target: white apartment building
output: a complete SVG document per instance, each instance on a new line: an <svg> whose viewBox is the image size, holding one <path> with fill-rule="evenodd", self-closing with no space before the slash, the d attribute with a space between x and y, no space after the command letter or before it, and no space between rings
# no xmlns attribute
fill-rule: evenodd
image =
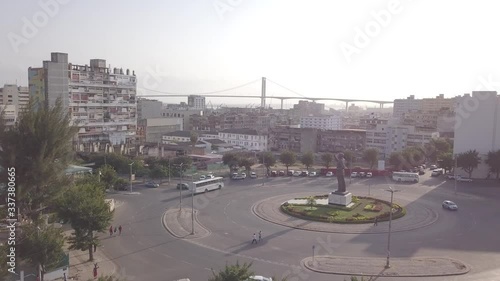
<svg viewBox="0 0 500 281"><path fill-rule="evenodd" d="M396 99L394 100L393 111L393 117L396 118L400 118L404 115L403 114L412 110L420 110L422 101L417 99L416 100L414 95L410 95L408 98L404 99Z"/></svg>
<svg viewBox="0 0 500 281"><path fill-rule="evenodd" d="M328 115L320 116L322 115L318 116L305 116L300 118L300 127L303 128L312 128L324 130L341 130L342 128L342 117L337 115Z"/></svg>
<svg viewBox="0 0 500 281"><path fill-rule="evenodd" d="M16 114L27 107L29 102L29 92L28 87L23 87L11 84L5 84L3 88L0 88L0 105L14 105L16 109Z"/></svg>
<svg viewBox="0 0 500 281"><path fill-rule="evenodd" d="M455 117L454 154L455 155L471 150L477 150L482 161L472 174L472 178L484 178L488 176L489 167L484 162L489 151L495 151L500 149L500 98L495 91L473 91L472 96L466 95L459 99ZM465 177L469 175L459 168L456 172Z"/></svg>
<svg viewBox="0 0 500 281"><path fill-rule="evenodd" d="M16 108L16 106L12 104L8 104L4 105L0 104L0 114L3 114L3 118L6 123L7 126L13 126L16 121L18 116Z"/></svg>
<svg viewBox="0 0 500 281"><path fill-rule="evenodd" d="M62 53L51 53L51 60L43 62L43 68L28 68L30 94L35 100L38 106L53 106L57 98L61 98L64 108L70 112L72 123L79 127L78 137L75 141L75 149L79 151L91 149L87 146L95 147L95 143L107 143L113 145L120 145L131 144L135 139L137 123L136 86L137 80L134 72L117 68L107 67L104 59L91 59L89 65L79 65L68 63L68 54Z"/></svg>
<svg viewBox="0 0 500 281"><path fill-rule="evenodd" d="M412 111L435 112L440 111L445 108L453 110L456 102L456 98L444 98L443 93L433 98L415 99L415 95L411 95L405 99L395 99L394 102L393 113L393 117L397 118L401 118L404 114Z"/></svg>
<svg viewBox="0 0 500 281"><path fill-rule="evenodd" d="M439 138L439 133L428 130L421 129L413 126L399 125L388 124L384 125L379 124L374 129L366 130L366 148L375 148L379 150L379 152L383 158L389 157L392 152L400 152L408 147L413 147L422 146L426 143L429 143L432 138Z"/></svg>
<svg viewBox="0 0 500 281"><path fill-rule="evenodd" d="M190 95L189 97L188 95L188 107L191 108L195 109L204 110L205 108L205 97L201 96L194 95Z"/></svg>
<svg viewBox="0 0 500 281"><path fill-rule="evenodd" d="M268 141L268 135L259 134L256 130L252 129L227 129L219 132L219 139L229 144L243 148L248 150L257 151L267 151Z"/></svg>
<svg viewBox="0 0 500 281"><path fill-rule="evenodd" d="M191 142L191 131L186 130L184 131L180 130L178 131L171 132L169 133L163 134L162 139L162 143L166 144L170 143L179 142ZM198 137L198 141L203 141L211 139L218 139L219 137L219 133L217 132L193 132L196 133Z"/></svg>

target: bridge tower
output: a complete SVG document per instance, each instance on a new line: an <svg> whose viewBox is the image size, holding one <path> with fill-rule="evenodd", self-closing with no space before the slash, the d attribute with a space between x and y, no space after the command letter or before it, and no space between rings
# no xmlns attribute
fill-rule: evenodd
<svg viewBox="0 0 500 281"><path fill-rule="evenodd" d="M266 93L266 78L264 77L262 77L262 83L261 100L261 106L262 110L265 109L266 103L265 105Z"/></svg>

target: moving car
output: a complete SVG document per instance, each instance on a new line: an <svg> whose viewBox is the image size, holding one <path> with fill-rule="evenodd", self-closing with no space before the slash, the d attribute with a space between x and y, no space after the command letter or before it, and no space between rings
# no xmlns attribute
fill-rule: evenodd
<svg viewBox="0 0 500 281"><path fill-rule="evenodd" d="M333 177L333 172L330 171L326 173L325 176L328 177Z"/></svg>
<svg viewBox="0 0 500 281"><path fill-rule="evenodd" d="M314 172L310 172L309 175L311 177L316 177L317 175L317 173L313 171Z"/></svg>
<svg viewBox="0 0 500 281"><path fill-rule="evenodd" d="M459 182L472 182L472 179L468 178L464 178L457 176L456 180Z"/></svg>
<svg viewBox="0 0 500 281"><path fill-rule="evenodd" d="M251 178L257 178L257 176L255 172L251 172L250 175Z"/></svg>
<svg viewBox="0 0 500 281"><path fill-rule="evenodd" d="M269 277L265 277L256 275L257 276L251 276L245 281L273 281L273 279Z"/></svg>
<svg viewBox="0 0 500 281"><path fill-rule="evenodd" d="M366 175L367 178L371 178L373 176L372 172L367 172Z"/></svg>
<svg viewBox="0 0 500 281"><path fill-rule="evenodd" d="M149 182L145 184L146 187L153 188L158 188L159 186L159 184L154 182Z"/></svg>
<svg viewBox="0 0 500 281"><path fill-rule="evenodd" d="M439 168L441 169L434 169L431 174L432 177L434 177L442 175L444 171L442 170L444 169Z"/></svg>
<svg viewBox="0 0 500 281"><path fill-rule="evenodd" d="M442 206L444 209L453 210L458 210L458 208L457 204L451 201L447 200L445 200L444 202L443 200Z"/></svg>
<svg viewBox="0 0 500 281"><path fill-rule="evenodd" d="M180 189L182 185L182 189L184 190L188 190L189 189L189 185L186 183L178 183L177 185L177 189Z"/></svg>

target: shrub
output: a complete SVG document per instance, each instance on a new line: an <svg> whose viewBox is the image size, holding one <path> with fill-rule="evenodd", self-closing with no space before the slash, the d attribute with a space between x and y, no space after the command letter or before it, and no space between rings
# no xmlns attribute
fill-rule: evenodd
<svg viewBox="0 0 500 281"><path fill-rule="evenodd" d="M367 204L364 208L364 210L370 210L370 212L373 208L373 205L369 204Z"/></svg>
<svg viewBox="0 0 500 281"><path fill-rule="evenodd" d="M359 213L357 213L352 216L355 218L364 216Z"/></svg>
<svg viewBox="0 0 500 281"><path fill-rule="evenodd" d="M339 215L339 212L337 211L331 211L333 212L329 212L329 214L331 217L335 217Z"/></svg>
<svg viewBox="0 0 500 281"><path fill-rule="evenodd" d="M359 198L357 196L353 196L352 198L352 202L356 203L359 202Z"/></svg>
<svg viewBox="0 0 500 281"><path fill-rule="evenodd" d="M373 206L372 211L379 212L383 209L383 206L380 204Z"/></svg>
<svg viewBox="0 0 500 281"><path fill-rule="evenodd" d="M334 216L331 216L327 218L327 221L331 223L335 222L335 220Z"/></svg>

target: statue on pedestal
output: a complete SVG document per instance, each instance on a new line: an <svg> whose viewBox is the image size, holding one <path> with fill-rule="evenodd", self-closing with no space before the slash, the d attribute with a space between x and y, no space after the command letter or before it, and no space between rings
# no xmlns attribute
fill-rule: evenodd
<svg viewBox="0 0 500 281"><path fill-rule="evenodd" d="M338 183L338 188L336 192L337 193L345 193L346 191L346 187L344 170L346 167L344 155L343 153L338 153L340 154L334 155L337 162L337 168L336 175Z"/></svg>

